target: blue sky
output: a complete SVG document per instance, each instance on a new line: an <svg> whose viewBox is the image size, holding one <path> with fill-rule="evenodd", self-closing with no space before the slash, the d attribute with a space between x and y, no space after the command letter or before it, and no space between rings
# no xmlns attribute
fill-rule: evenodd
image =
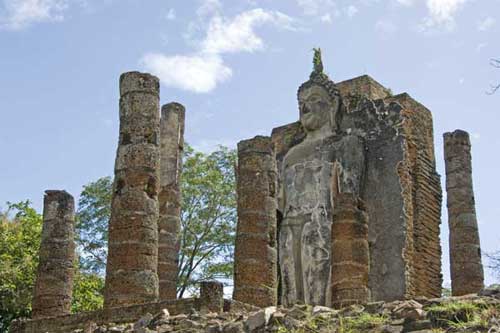
<svg viewBox="0 0 500 333"><path fill-rule="evenodd" d="M444 175L442 132L462 128L472 133L474 182L483 251L489 252L500 249L500 206L497 201L500 182L498 175L500 137L498 133L500 92L492 96L486 94L490 85L500 81L500 70L489 65L490 58L500 57L500 0L145 0L0 0L0 150L2 154L0 173L0 208L7 201L31 200L40 211L45 189L64 189L77 196L84 184L112 173L118 135L118 78L122 72L133 70L150 71L161 78L161 102L179 101L187 107L186 140L196 148L207 151L219 144L234 146L237 141L259 134L269 135L272 128L298 119L296 91L311 71L312 47L322 47L326 71L336 82L367 73L396 93L405 91L433 111L437 161L440 174ZM446 211L443 205L443 268L445 280L449 281ZM493 283L492 275L488 274L487 283Z"/></svg>

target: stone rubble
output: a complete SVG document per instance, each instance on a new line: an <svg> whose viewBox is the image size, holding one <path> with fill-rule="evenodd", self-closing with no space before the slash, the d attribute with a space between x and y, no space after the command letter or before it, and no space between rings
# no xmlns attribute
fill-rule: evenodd
<svg viewBox="0 0 500 333"><path fill-rule="evenodd" d="M297 304L290 308L272 306L250 312L239 309L237 311L216 313L212 312L201 314L195 311L188 315L183 314L171 316L166 309L154 316L148 313L135 323L120 324L112 323L87 330L75 330L70 333L154 333L184 332L189 333L259 333L310 332L314 333L341 332L413 333L476 332L500 332L500 289L489 289L488 293L496 296L490 297L474 295L433 299L421 298L414 300L385 302L375 302L364 305L355 304L339 310L323 306L314 306ZM475 320L460 311L460 303L466 310L467 306L475 308L481 321ZM486 312L489 317L482 317ZM448 308L456 310L444 310Z"/></svg>

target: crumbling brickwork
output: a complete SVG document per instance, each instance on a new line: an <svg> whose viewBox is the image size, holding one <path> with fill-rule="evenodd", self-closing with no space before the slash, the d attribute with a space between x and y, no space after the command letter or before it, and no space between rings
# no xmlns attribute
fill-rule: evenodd
<svg viewBox="0 0 500 333"><path fill-rule="evenodd" d="M234 278L234 291L233 298L238 301L262 307L276 305L277 301L277 260L276 237L277 210L276 193L277 184L276 161L272 143L269 137L258 136L251 140L241 141L238 145L237 185L238 199L238 222L235 249Z"/></svg>
<svg viewBox="0 0 500 333"><path fill-rule="evenodd" d="M432 113L429 110L406 94L402 94L390 99L402 106L403 128L406 141L406 152L410 170L412 189L412 202L408 209L413 209L412 215L413 221L413 256L407 257L413 265L411 279L411 288L407 290L407 297L418 296L437 297L441 295L442 278L441 269L441 252L440 234L441 214L442 192L440 178L436 170Z"/></svg>
<svg viewBox="0 0 500 333"><path fill-rule="evenodd" d="M210 312L219 313L223 311L224 302L223 295L223 283L216 281L202 281L200 288L200 310L205 313Z"/></svg>
<svg viewBox="0 0 500 333"><path fill-rule="evenodd" d="M391 94L390 90L386 88L368 75L364 75L358 77L343 81L336 84L342 96L347 96L351 95L358 96L364 96L372 100L382 99L390 96Z"/></svg>
<svg viewBox="0 0 500 333"><path fill-rule="evenodd" d="M130 72L122 75L120 79L120 132L115 167L115 175L112 198L111 215L109 226L108 256L105 287L105 308L157 301L158 297L158 225L159 209L158 204L160 157L159 141L160 137L159 82L156 77L138 72Z"/></svg>
<svg viewBox="0 0 500 333"><path fill-rule="evenodd" d="M479 292L484 286L484 276L481 258L481 250L475 206L472 177L471 145L468 133L461 130L457 130L451 133L444 133L444 148L446 175L447 202L449 231L451 276L452 284L452 295L457 296Z"/></svg>
<svg viewBox="0 0 500 333"><path fill-rule="evenodd" d="M73 196L64 191L49 190L45 192L44 201L42 234L39 255L39 264L37 272L32 305L32 315L33 319L69 314L71 309L75 258L74 225L75 221Z"/></svg>
<svg viewBox="0 0 500 333"><path fill-rule="evenodd" d="M331 275L331 282L332 306L339 308L353 304L366 304L370 299L370 293L368 288L369 266L369 253L367 216L361 203L357 197L350 193L340 193L335 196L336 208L333 213L332 234L332 243L331 258L332 262Z"/></svg>
<svg viewBox="0 0 500 333"><path fill-rule="evenodd" d="M160 143L161 157L160 164L161 168L160 181L159 206L159 212L158 269L160 300L176 299L176 285L178 270L179 240L179 236L181 225L180 219L181 211L181 200L180 179L182 171L182 159L184 140L185 109L180 103L170 103L163 106L161 111L160 130Z"/></svg>
<svg viewBox="0 0 500 333"><path fill-rule="evenodd" d="M369 284L372 300L393 300L419 296L436 297L440 295L442 282L441 267L441 247L439 238L442 194L439 175L436 170L433 138L434 140L432 117L431 112L407 94L392 96L391 92L367 75L335 84L342 95L343 108L339 131L345 136L354 135L364 139L366 172L361 190L361 198L364 202L369 221L368 226L370 257ZM278 170L278 185L280 189L285 185L282 174L284 158L292 148L300 144L307 137L299 121L291 124L275 128L272 133L272 140L275 148Z"/></svg>

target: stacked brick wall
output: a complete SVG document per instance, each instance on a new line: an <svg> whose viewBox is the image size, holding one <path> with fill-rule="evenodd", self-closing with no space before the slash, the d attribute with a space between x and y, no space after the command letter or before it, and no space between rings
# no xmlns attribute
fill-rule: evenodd
<svg viewBox="0 0 500 333"><path fill-rule="evenodd" d="M74 198L65 191L50 190L45 192L44 201L42 234L39 252L39 261L32 305L32 315L35 319L70 313L71 308L75 259L74 224L75 220L74 209Z"/></svg>
<svg viewBox="0 0 500 333"><path fill-rule="evenodd" d="M180 219L181 209L181 202L180 179L182 171L182 159L184 140L184 131L185 109L180 103L170 103L163 106L161 111L160 130L160 170L159 214L158 229L159 227L158 251L158 262L159 294L161 300L176 299L176 285L178 270L179 240L179 236L181 225Z"/></svg>
<svg viewBox="0 0 500 333"><path fill-rule="evenodd" d="M105 308L152 302L158 300L158 223L159 211L158 204L160 157L159 141L160 137L159 82L157 78L148 74L130 72L122 75L120 79L120 132L115 167L115 175L112 198L111 215L109 226L108 256L104 296Z"/></svg>
<svg viewBox="0 0 500 333"><path fill-rule="evenodd" d="M339 308L357 303L366 304L370 299L370 293L368 288L369 266L370 264L369 255L367 215L364 211L364 207L360 207L360 201L353 194L347 193L341 193L336 195L335 202L337 206L333 214L332 233L332 245L331 258L332 262L331 277L332 306Z"/></svg>
<svg viewBox="0 0 500 333"><path fill-rule="evenodd" d="M446 181L450 250L450 256L452 287L452 295L457 296L479 292L484 286L484 274L481 259L481 251L475 205L472 177L471 146L468 133L457 129L454 133L444 133L444 147L446 174Z"/></svg>
<svg viewBox="0 0 500 333"><path fill-rule="evenodd" d="M355 95L362 95L368 98L373 100L387 98L390 94L390 90L386 88L369 76L368 75L364 75L358 77L340 82L336 84L342 96Z"/></svg>
<svg viewBox="0 0 500 333"><path fill-rule="evenodd" d="M261 307L277 305L277 248L276 239L277 207L276 195L277 183L276 161L272 143L269 137L258 136L250 140L241 141L238 146L237 186L238 200L238 221L235 250L234 279L234 292L233 296L235 300Z"/></svg>
<svg viewBox="0 0 500 333"><path fill-rule="evenodd" d="M389 100L399 103L403 107L402 114L404 118L403 127L407 145L408 157L411 168L412 183L413 229L413 238L414 256L408 258L413 264L414 270L410 279L412 286L407 292L407 297L418 296L437 297L441 295L442 276L441 271L441 256L440 233L442 193L440 179L436 171L432 115L430 111L406 94L401 94Z"/></svg>

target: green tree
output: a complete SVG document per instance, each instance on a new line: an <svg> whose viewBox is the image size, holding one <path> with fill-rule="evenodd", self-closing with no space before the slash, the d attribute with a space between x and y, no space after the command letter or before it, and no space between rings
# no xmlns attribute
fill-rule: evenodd
<svg viewBox="0 0 500 333"><path fill-rule="evenodd" d="M40 241L42 222L42 218L31 206L29 201L14 203L7 203L8 209L0 215L0 331L6 330L11 320L20 317L28 317L31 313L31 303L36 271L38 264L38 252Z"/></svg>
<svg viewBox="0 0 500 333"><path fill-rule="evenodd" d="M102 308L103 304L104 277L95 274L79 271L77 271L74 281L72 306L70 310L74 313L97 310Z"/></svg>
<svg viewBox="0 0 500 333"><path fill-rule="evenodd" d="M15 204L7 203L7 210L0 214L0 332L6 331L11 321L20 317L29 317L31 313L31 307L32 297L38 264L38 257L43 219L31 206L30 201L24 201ZM103 302L102 291L104 284L103 277L79 271L77 265L75 265L76 270L74 284L72 311L76 312L96 310L101 307Z"/></svg>
<svg viewBox="0 0 500 333"><path fill-rule="evenodd" d="M234 166L236 159L235 151L222 147L210 154L196 152L186 144L181 185L182 189L181 238L181 245L179 261L178 297L186 296L186 292L192 293L196 289L198 281L205 279L230 279L232 275L232 261L236 216L235 179ZM83 187L78 206L77 223L77 240L81 254L81 268L86 272L104 275L107 252L107 229L111 210L112 178L104 177Z"/></svg>
<svg viewBox="0 0 500 333"><path fill-rule="evenodd" d="M207 155L186 146L184 160L183 171L181 179L182 199L181 228L181 242L179 262L178 289L178 297L183 297L186 292L193 293L196 289L199 281L209 279L231 279L233 271L233 259L236 218L236 210L235 177L234 168L236 161L236 152L223 147Z"/></svg>
<svg viewBox="0 0 500 333"><path fill-rule="evenodd" d="M80 253L80 265L83 270L90 273L104 274L106 265L108 230L108 225L111 209L112 181L112 177L103 177L84 186L79 198L78 205L76 232L78 245Z"/></svg>

